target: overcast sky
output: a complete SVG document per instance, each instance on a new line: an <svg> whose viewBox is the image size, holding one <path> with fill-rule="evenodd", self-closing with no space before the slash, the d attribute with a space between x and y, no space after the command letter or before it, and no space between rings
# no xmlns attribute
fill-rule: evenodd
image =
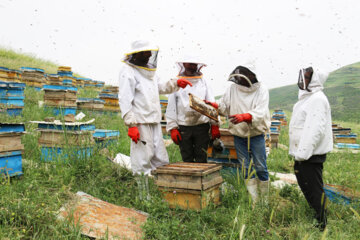
<svg viewBox="0 0 360 240"><path fill-rule="evenodd" d="M24 52L31 53L59 64L71 66L75 72L94 79L104 81L109 84L117 84L119 68L124 53L128 51L133 40L146 39L153 41L160 47L158 67L158 73L162 80L166 80L177 75L178 71L175 62L186 54L197 55L208 65L203 71L205 77L209 80L216 95L223 93L228 85L227 77L236 66L254 64L258 78L270 88L296 83L299 68L311 64L327 71L332 71L342 66L360 61L360 0L254 0L250 1L236 0L191 0L187 1L175 0L115 0L111 1L71 0L54 1L46 0L0 0L0 45Z"/></svg>

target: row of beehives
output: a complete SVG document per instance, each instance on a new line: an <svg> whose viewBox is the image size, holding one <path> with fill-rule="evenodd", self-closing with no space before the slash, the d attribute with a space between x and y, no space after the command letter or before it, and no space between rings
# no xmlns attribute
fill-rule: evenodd
<svg viewBox="0 0 360 240"><path fill-rule="evenodd" d="M98 98L77 98L77 88L69 86L47 85L43 87L44 93L44 102L45 106L50 107L54 109L54 114L57 115L61 113L62 115L66 115L70 114L75 115L77 109L81 110L96 111L101 111L120 112L118 100L118 87L112 86L105 86L100 93Z"/></svg>
<svg viewBox="0 0 360 240"><path fill-rule="evenodd" d="M82 87L91 87L100 90L104 87L104 82L100 81L97 81L87 78L74 77L71 67L59 66L57 74L47 74L43 69L27 67L21 67L20 70L9 69L4 67L0 67L0 81L7 82L11 82L24 83L28 86L33 87L39 91L44 85L58 85Z"/></svg>
<svg viewBox="0 0 360 240"><path fill-rule="evenodd" d="M334 143L336 148L358 149L360 149L360 145L356 143L357 141L357 134L351 132L351 128L344 128L342 127L338 124L332 124L333 137Z"/></svg>
<svg viewBox="0 0 360 240"><path fill-rule="evenodd" d="M69 161L89 157L94 151L94 147L101 148L107 147L110 144L117 141L119 137L119 131L111 130L95 129L95 127L92 123L92 121L80 123L64 123L57 120L52 122L31 122L38 125L38 130L40 134L38 141L41 151L41 161ZM14 176L23 174L22 167L22 154L24 147L21 142L21 137L25 132L25 125L23 124L0 123L0 175Z"/></svg>

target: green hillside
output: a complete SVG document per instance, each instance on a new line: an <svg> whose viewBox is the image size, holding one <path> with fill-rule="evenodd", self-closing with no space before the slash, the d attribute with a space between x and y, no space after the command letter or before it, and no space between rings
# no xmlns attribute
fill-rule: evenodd
<svg viewBox="0 0 360 240"><path fill-rule="evenodd" d="M331 73L325 84L325 89L324 91L328 98L332 109L332 115L333 119L337 120L350 121L359 123L360 115L360 105L358 104L360 101L360 62L359 62L341 68ZM270 90L270 109L281 108L290 111L297 100L298 88L296 85L291 85L273 89Z"/></svg>

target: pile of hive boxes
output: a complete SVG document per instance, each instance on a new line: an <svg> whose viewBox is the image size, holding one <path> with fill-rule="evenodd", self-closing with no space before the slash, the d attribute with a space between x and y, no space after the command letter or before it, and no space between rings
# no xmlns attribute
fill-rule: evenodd
<svg viewBox="0 0 360 240"><path fill-rule="evenodd" d="M278 146L280 131L282 126L286 126L287 124L287 119L285 114L283 110L279 109L277 109L273 112L271 120L270 133L271 134L267 134L266 139L266 143L267 147L273 148L277 148Z"/></svg>
<svg viewBox="0 0 360 240"><path fill-rule="evenodd" d="M93 135L96 127L92 124L93 120L86 122L62 122L58 120L51 122L42 121L44 122L35 121L31 122L38 124L38 131L41 133L38 141L41 148L41 159L44 161L59 161L83 159L88 157L93 153L94 142Z"/></svg>
<svg viewBox="0 0 360 240"><path fill-rule="evenodd" d="M44 103L46 107L52 109L54 115L59 115L59 114L64 116L69 114L74 115L76 114L77 105L76 101L77 101L77 87L58 85L45 85L43 89L44 91Z"/></svg>
<svg viewBox="0 0 360 240"><path fill-rule="evenodd" d="M24 148L21 142L21 137L25 132L25 128L24 124L6 123L0 123L0 179L3 175L10 176L15 176L23 174L22 167L22 156Z"/></svg>
<svg viewBox="0 0 360 240"><path fill-rule="evenodd" d="M104 100L104 111L109 112L113 112L115 113L120 112L119 101L118 95L119 93L119 88L115 86L105 86L101 92L100 91L99 98L103 100Z"/></svg>
<svg viewBox="0 0 360 240"><path fill-rule="evenodd" d="M27 86L32 87L39 91L46 83L46 78L45 73L43 69L26 67L21 67L20 69L22 72L22 83L25 83L26 85Z"/></svg>
<svg viewBox="0 0 360 240"><path fill-rule="evenodd" d="M103 99L97 98L78 98L77 101L77 108L78 110L95 111L101 112L104 110L104 106L105 102Z"/></svg>
<svg viewBox="0 0 360 240"><path fill-rule="evenodd" d="M25 84L16 82L0 82L0 112L2 113L6 113L12 116L17 116L21 114L24 107L24 94Z"/></svg>
<svg viewBox="0 0 360 240"><path fill-rule="evenodd" d="M4 67L0 67L0 81L9 82L18 82L18 83L22 81L22 75L21 71L12 69L9 69Z"/></svg>
<svg viewBox="0 0 360 240"><path fill-rule="evenodd" d="M333 138L335 145L336 148L344 149L360 149L360 145L356 143L357 141L357 134L351 132L351 128L344 128L342 127L338 124L332 124Z"/></svg>
<svg viewBox="0 0 360 240"><path fill-rule="evenodd" d="M71 87L77 86L77 80L75 76L73 76L73 71L72 73L71 67L64 66L60 66L58 69L58 73L59 79L63 86L73 86Z"/></svg>

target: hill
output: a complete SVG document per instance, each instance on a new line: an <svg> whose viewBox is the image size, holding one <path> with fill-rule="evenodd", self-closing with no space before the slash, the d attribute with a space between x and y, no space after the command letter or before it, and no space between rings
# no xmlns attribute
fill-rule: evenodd
<svg viewBox="0 0 360 240"><path fill-rule="evenodd" d="M360 62L358 62L341 68L331 73L325 84L325 89L324 91L328 98L332 109L332 115L333 119L345 121L350 121L359 123L360 115L360 105L358 104L360 101ZM298 89L297 85L288 85L280 88L270 89L270 109L281 108L285 110L292 111L293 106L297 100Z"/></svg>

